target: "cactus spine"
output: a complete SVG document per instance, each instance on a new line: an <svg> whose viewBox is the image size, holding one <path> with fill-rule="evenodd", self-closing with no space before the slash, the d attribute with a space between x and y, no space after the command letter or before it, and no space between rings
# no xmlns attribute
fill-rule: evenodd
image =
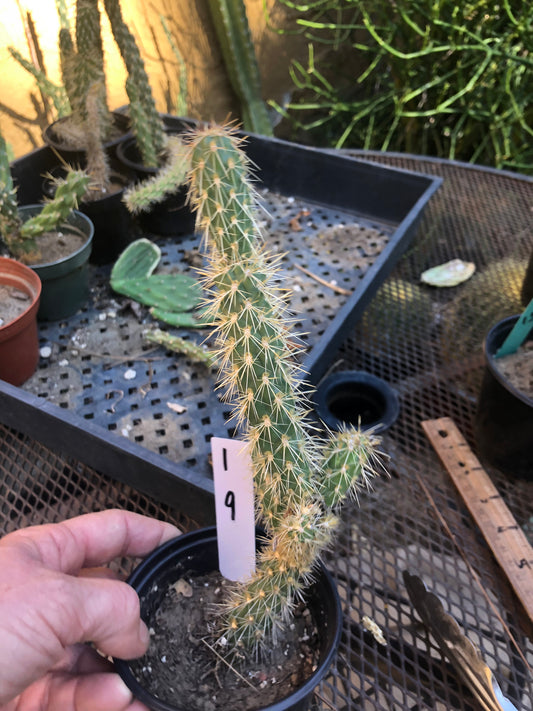
<svg viewBox="0 0 533 711"><path fill-rule="evenodd" d="M276 260L269 259L261 239L255 217L255 195L248 176L248 161L234 132L224 127L211 127L191 135L190 200L197 213L197 228L203 233L209 250L205 284L211 294L209 316L216 325L217 358L221 364L220 381L234 401L235 413L250 445L259 518L266 528L271 541L260 554L256 573L248 582L237 585L226 603L222 636L232 645L260 646L290 614L294 597L311 579L316 560L330 542L336 526L335 510L344 498L372 476L376 438L353 429L333 436L325 443L313 437L306 417L309 407L291 343L285 300L275 281L277 270Z"/></svg>

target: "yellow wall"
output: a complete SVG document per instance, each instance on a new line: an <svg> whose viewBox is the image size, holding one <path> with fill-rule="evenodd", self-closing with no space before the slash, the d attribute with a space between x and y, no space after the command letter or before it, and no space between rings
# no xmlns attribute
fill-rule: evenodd
<svg viewBox="0 0 533 711"><path fill-rule="evenodd" d="M165 15L182 54L186 59L188 78L188 116L220 120L229 115L235 117L239 111L226 76L205 0L122 0L123 15L130 28L137 36L159 109L167 110L164 91L166 79L157 52L150 26L154 29L161 52L165 57L174 96L177 88L177 67L168 43L159 27L159 13ZM57 41L59 24L54 0L0 0L0 109L0 126L17 157L42 143L39 118L30 98L31 94L37 95L35 80L8 54L7 47L13 44L25 57L29 57L19 6L31 12L39 37L49 79L60 82ZM267 28L263 10L263 0L246 0L247 13L262 74L264 96L279 100L290 84L288 70L289 58L305 51L301 40L281 36ZM102 12L109 101L111 109L128 102L125 93L123 63L112 37L104 11ZM276 0L269 0L273 13L273 21L281 25L285 20L285 11L276 4Z"/></svg>

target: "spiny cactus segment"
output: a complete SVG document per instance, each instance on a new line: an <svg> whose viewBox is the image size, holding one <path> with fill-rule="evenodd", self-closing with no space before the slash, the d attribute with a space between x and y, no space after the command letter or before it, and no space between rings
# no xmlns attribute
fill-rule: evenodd
<svg viewBox="0 0 533 711"><path fill-rule="evenodd" d="M156 175L151 178L129 188L124 195L124 201L129 211L133 214L148 210L169 195L175 192L177 188L185 182L189 167L188 159L189 153L180 136L175 135L168 137L166 162Z"/></svg>
<svg viewBox="0 0 533 711"><path fill-rule="evenodd" d="M212 367L216 363L216 359L213 353L192 341L183 338L179 336L170 334L160 329L152 329L145 332L144 337L148 342L157 344L163 346L169 350L187 356L193 361L202 363L208 367Z"/></svg>
<svg viewBox="0 0 533 711"><path fill-rule="evenodd" d="M45 204L40 212L23 223L18 216L13 220L13 209L12 198L9 205L3 201L1 185L4 183L0 177L0 212L2 216L0 223L1 234L11 254L24 263L31 264L39 260L41 256L34 238L48 231L57 229L60 225L78 205L78 200L86 193L90 180L87 174L83 171L69 171L65 179L58 180L54 198ZM3 215L8 215L7 222ZM12 190L11 198L15 197Z"/></svg>
<svg viewBox="0 0 533 711"><path fill-rule="evenodd" d="M333 435L325 443L313 432L307 417L309 406L294 350L286 304L277 282L277 263L267 255L256 221L256 196L249 177L250 166L236 133L229 128L214 126L193 132L190 137L191 168L189 177L191 206L197 211L197 229L203 234L208 251L205 285L209 292L209 316L216 325L217 357L221 366L219 380L234 403L234 412L249 443L253 462L258 518L266 526L269 542L259 555L257 571L248 582L236 585L224 608L222 636L230 646L262 646L290 616L295 595L308 584L320 554L330 543L337 523L336 510L342 499L373 476L377 438L353 429Z"/></svg>

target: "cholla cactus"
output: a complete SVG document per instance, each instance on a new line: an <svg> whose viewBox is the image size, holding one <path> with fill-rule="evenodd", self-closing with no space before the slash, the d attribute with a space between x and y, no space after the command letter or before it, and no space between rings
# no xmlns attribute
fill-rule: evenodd
<svg viewBox="0 0 533 711"><path fill-rule="evenodd" d="M294 338L290 335L285 300L276 281L277 271L276 259L270 259L264 248L255 217L256 198L248 176L249 164L234 132L225 127L210 127L190 136L191 167L190 180L190 200L197 213L197 227L204 235L208 248L206 286L211 292L210 318L216 324L218 360L221 364L220 381L235 403L235 414L250 445L253 464L258 517L266 529L271 541L260 554L256 573L247 583L237 584L225 606L221 634L232 645L260 646L290 614L295 595L312 579L314 566L321 553L330 543L337 523L336 510L343 500L373 475L377 439L370 434L351 429L323 440L311 428L306 418L309 406L299 368L295 361Z"/></svg>
<svg viewBox="0 0 533 711"><path fill-rule="evenodd" d="M77 206L78 201L85 193L89 184L89 178L84 171L70 171L64 180L57 181L57 185L54 199L45 204L41 212L23 223L19 216L16 195L16 191L13 186L5 140L0 133L0 235L11 254L22 262L30 264L39 260L40 254L35 239L39 235L48 230L55 229Z"/></svg>
<svg viewBox="0 0 533 711"><path fill-rule="evenodd" d="M55 130L64 140L74 147L86 148L86 130L88 125L94 125L95 119L98 123L98 133L104 138L108 136L112 124L111 117L107 104L104 63L100 17L97 0L76 0L76 12L75 43L73 41L65 5L61 0L56 0L61 22L59 38L60 57L63 81L68 96L72 111L71 119L56 125ZM87 102L89 92L96 93L98 110L89 118Z"/></svg>

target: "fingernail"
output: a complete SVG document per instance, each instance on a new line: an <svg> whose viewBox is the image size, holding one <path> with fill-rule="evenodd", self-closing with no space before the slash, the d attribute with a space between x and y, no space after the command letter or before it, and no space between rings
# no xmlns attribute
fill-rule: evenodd
<svg viewBox="0 0 533 711"><path fill-rule="evenodd" d="M125 709L130 704L133 699L133 695L131 691L122 679L117 675L116 678L115 688L113 690L113 698L114 702L122 703Z"/></svg>
<svg viewBox="0 0 533 711"><path fill-rule="evenodd" d="M141 619L139 630L139 636L141 641L147 650L149 645L150 639L150 634L148 629L145 623Z"/></svg>

